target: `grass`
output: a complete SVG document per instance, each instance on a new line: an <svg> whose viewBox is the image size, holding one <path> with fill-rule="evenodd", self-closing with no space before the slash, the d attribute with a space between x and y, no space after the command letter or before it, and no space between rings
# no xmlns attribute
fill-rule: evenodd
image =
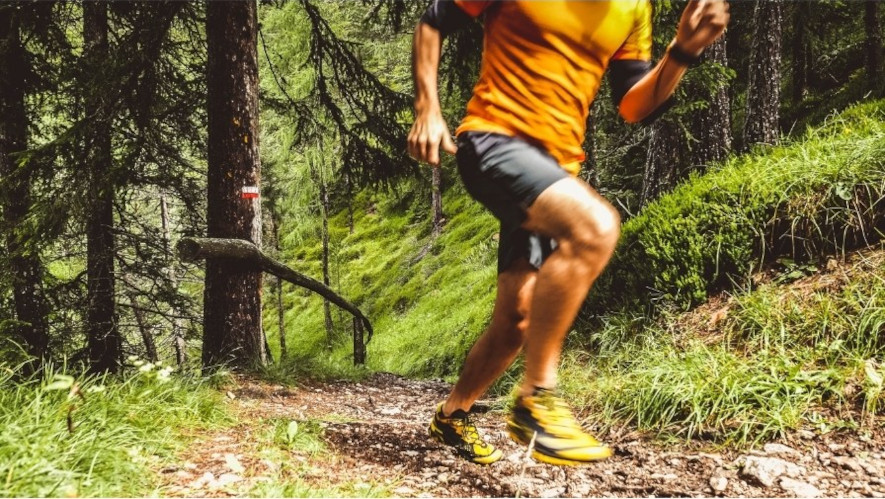
<svg viewBox="0 0 885 499"><path fill-rule="evenodd" d="M280 464L275 474L249 491L249 496L262 497L388 497L392 495L388 485L377 482L370 477L334 476L334 472L330 472L330 468L334 469L335 458L329 451L323 439L324 429L329 422L322 420L310 419L302 421L283 419L273 419L262 422L267 428L261 437L262 443L261 458L267 461Z"/></svg>
<svg viewBox="0 0 885 499"><path fill-rule="evenodd" d="M96 496L103 497L152 495L157 485L155 471L189 443L187 431L228 424L231 420L223 408L219 394L205 380L173 374L162 366L143 364L138 371L119 377L76 377L65 374L65 370L49 368L39 376L13 383L16 372L7 366L0 368L0 497Z"/></svg>
<svg viewBox="0 0 885 499"><path fill-rule="evenodd" d="M881 421L885 348L885 264L885 250L873 251L871 260L836 272L820 272L786 285L776 279L748 292L734 294L726 303L727 315L711 328L707 319L719 311L697 310L690 319L686 314L669 313L654 321L626 316L611 317L597 335L569 352L563 375L564 389L581 402L590 421L632 425L671 438L703 438L742 445L764 441L805 425L825 430L835 426L858 428Z"/></svg>

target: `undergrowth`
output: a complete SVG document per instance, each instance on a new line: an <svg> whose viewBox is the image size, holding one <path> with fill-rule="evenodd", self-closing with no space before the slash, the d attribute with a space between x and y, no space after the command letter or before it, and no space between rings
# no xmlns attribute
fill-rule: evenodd
<svg viewBox="0 0 885 499"><path fill-rule="evenodd" d="M750 292L734 294L720 310L694 312L695 320L687 320L686 314L668 313L654 321L625 315L610 317L598 333L570 351L563 372L565 389L579 399L591 421L605 421L609 424L628 424L672 438L699 438L742 444L760 442L805 425L825 432L835 427L868 428L881 422L885 367L885 254L880 249L867 266L859 264L836 280L831 273L820 273L787 285L771 281ZM717 316L722 318L711 327L707 321Z"/></svg>
<svg viewBox="0 0 885 499"><path fill-rule="evenodd" d="M140 362L140 368L132 373L117 377L77 377L66 374L65 369L48 367L38 376L22 380L14 369L0 366L0 497L90 496L123 497L153 495L158 484L155 471L189 443L187 431L229 424L231 420L223 408L219 394L207 380L173 374L171 368Z"/></svg>

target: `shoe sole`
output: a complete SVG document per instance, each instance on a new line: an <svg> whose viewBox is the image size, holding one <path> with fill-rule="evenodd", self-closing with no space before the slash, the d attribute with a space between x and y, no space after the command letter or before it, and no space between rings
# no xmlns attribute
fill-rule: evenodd
<svg viewBox="0 0 885 499"><path fill-rule="evenodd" d="M463 455L456 447L449 444L445 441L442 435L435 432L432 423L428 430L429 436L440 443L450 448L460 457L468 461L479 464L487 465L492 464L498 461L504 456L500 449L495 449L489 456L481 457L468 457Z"/></svg>
<svg viewBox="0 0 885 499"><path fill-rule="evenodd" d="M599 447L595 447L597 454L591 456L584 460L578 460L560 457L546 454L535 448L532 451L531 457L536 461L548 464L563 466L577 466L589 464L607 459L613 455L612 449L604 445ZM530 440L526 441L522 436L517 433L508 425L508 433L512 440L521 445L530 445Z"/></svg>

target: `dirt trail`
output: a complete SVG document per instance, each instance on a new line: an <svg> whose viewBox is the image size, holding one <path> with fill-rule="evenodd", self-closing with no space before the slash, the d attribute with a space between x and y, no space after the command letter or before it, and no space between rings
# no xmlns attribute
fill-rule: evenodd
<svg viewBox="0 0 885 499"><path fill-rule="evenodd" d="M490 466L475 465L457 458L451 451L428 438L425 429L435 405L446 396L450 386L442 382L410 380L388 374L377 374L363 382L310 383L294 389L246 379L238 380L231 402L243 423L234 428L200 437L185 455L183 465L162 470L165 484L160 493L167 495L246 496L255 485L280 469L278 464L259 457L261 441L255 421L272 418L324 420L323 438L330 451L304 479L328 486L340 482L366 481L385 485L395 496L410 497L504 497L649 496L663 497L726 496L805 497L816 496L885 497L885 434L880 426L871 435L831 434L823 436L804 430L779 443L743 453L704 448L699 444L666 446L632 432L616 431L601 436L616 448L616 455L608 461L582 467L558 467L536 463L525 458L525 450L509 440L504 429L504 414L490 410L476 415L477 425L491 441L505 451L505 459ZM310 457L291 452L291 460L308 461Z"/></svg>

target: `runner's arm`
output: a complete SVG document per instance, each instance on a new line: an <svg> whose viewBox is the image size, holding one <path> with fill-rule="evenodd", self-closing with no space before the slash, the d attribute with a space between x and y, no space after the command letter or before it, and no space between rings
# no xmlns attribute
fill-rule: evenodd
<svg viewBox="0 0 885 499"><path fill-rule="evenodd" d="M681 17L676 37L671 44L665 55L656 66L627 91L620 102L619 111L622 117L629 122L637 122L645 120L654 115L670 98L689 65L685 60L699 57L705 48L721 36L729 20L728 2L709 0L692 0L687 6ZM673 54L683 54L678 58Z"/></svg>
<svg viewBox="0 0 885 499"><path fill-rule="evenodd" d="M409 155L416 159L435 165L440 163L439 152L440 145L444 151L454 154L457 149L442 116L438 92L438 72L442 42L444 37L470 21L470 17L452 1L438 0L431 4L416 27L413 41L412 66L415 90L415 120L408 137Z"/></svg>

